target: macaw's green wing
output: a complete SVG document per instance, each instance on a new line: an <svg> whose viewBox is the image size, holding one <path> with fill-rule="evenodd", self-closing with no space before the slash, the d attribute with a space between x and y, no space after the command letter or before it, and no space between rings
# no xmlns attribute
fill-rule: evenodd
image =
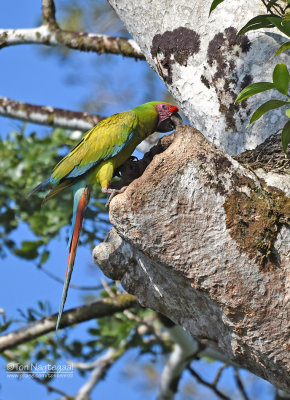
<svg viewBox="0 0 290 400"><path fill-rule="evenodd" d="M53 170L50 181L54 184L65 178L75 178L85 173L94 166L101 162L117 155L126 145L132 138L138 123L138 119L137 114L133 111L127 111L122 113L116 114L102 121L95 127L88 131L79 144L65 157L57 164Z"/></svg>

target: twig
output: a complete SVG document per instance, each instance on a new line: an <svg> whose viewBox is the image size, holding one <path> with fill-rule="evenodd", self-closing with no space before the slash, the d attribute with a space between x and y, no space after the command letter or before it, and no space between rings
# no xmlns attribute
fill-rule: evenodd
<svg viewBox="0 0 290 400"><path fill-rule="evenodd" d="M114 292L113 292L105 279L101 278L101 280L102 288L106 291L110 298L114 298L115 296Z"/></svg>
<svg viewBox="0 0 290 400"><path fill-rule="evenodd" d="M230 398L224 394L212 384L206 381L198 375L194 369L190 366L187 367L187 368L192 375L192 376L196 378L197 381L203 385L208 387L209 388L220 398L224 400L230 400Z"/></svg>
<svg viewBox="0 0 290 400"><path fill-rule="evenodd" d="M91 51L100 54L106 53L115 54L120 54L127 57L132 57L136 59L145 60L145 58L136 42L134 40L121 37L117 37L105 35L62 30L58 25L55 18L55 8L53 0L42 0L42 13L43 23L40 27L27 29L0 29L0 49L8 46L24 44L39 44L51 46L64 46L71 49L88 52Z"/></svg>
<svg viewBox="0 0 290 400"><path fill-rule="evenodd" d="M216 387L219 381L223 371L230 365L227 364L225 364L221 366L218 371L214 380L212 384Z"/></svg>
<svg viewBox="0 0 290 400"><path fill-rule="evenodd" d="M247 395L244 387L240 377L239 374L239 370L236 368L234 368L234 377L237 385L240 391L241 395L244 400L249 400L249 397Z"/></svg>
<svg viewBox="0 0 290 400"><path fill-rule="evenodd" d="M103 285L92 286L78 285L70 283L70 288L87 291L99 290L103 289ZM37 268L43 272L48 276L54 280L62 284L63 285L64 284L64 280L57 276L52 273L41 265L37 265ZM113 282L106 282L108 286L114 285L112 284L115 282L111 281Z"/></svg>
<svg viewBox="0 0 290 400"><path fill-rule="evenodd" d="M125 309L138 306L137 298L129 294L122 294L113 298L107 298L94 302L90 304L71 309L63 313L60 329L89 320L112 315L117 312L122 311ZM11 332L0 337L0 352L9 349L55 330L57 314L53 314L23 328Z"/></svg>

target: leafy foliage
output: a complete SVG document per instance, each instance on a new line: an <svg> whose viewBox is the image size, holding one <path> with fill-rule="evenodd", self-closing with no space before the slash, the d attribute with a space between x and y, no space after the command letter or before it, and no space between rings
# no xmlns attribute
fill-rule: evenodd
<svg viewBox="0 0 290 400"><path fill-rule="evenodd" d="M72 212L72 193L69 189L50 201L43 208L41 205L43 194L38 193L27 199L26 195L34 187L48 176L52 168L61 158L60 154L68 152L69 148L75 145L76 141L71 138L65 130L55 129L51 134L40 138L35 132L25 135L24 130L12 132L6 139L0 140L0 207L1 211L0 218L1 227L0 234L0 256L4 256L6 251L13 251L15 255L30 260L36 260L43 263L49 258L49 253L47 246L51 239L55 238L62 228L69 225ZM84 243L93 243L97 230L102 237L104 233L104 223L98 223L98 214L105 211L104 205L100 200L92 199L86 217L90 221L84 226L82 237ZM36 239L23 241L19 249L13 239L13 233L18 227L21 222L27 224L31 232L35 235ZM95 193L97 198L104 197L98 189Z"/></svg>
<svg viewBox="0 0 290 400"><path fill-rule="evenodd" d="M274 24L270 21L268 20L269 16L268 14L266 15L260 15L253 18L238 32L237 36L242 35L249 31L264 28L269 28L274 27Z"/></svg>

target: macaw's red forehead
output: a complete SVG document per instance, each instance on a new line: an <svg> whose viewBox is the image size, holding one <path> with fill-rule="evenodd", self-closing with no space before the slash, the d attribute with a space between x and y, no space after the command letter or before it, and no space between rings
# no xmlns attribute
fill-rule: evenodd
<svg viewBox="0 0 290 400"><path fill-rule="evenodd" d="M178 112L179 110L177 106L169 104L170 103L160 103L156 105L157 110L161 111L161 110L165 111L169 111L171 114L174 113Z"/></svg>
<svg viewBox="0 0 290 400"><path fill-rule="evenodd" d="M169 109L171 113L174 113L179 111L178 107L174 105L171 105Z"/></svg>

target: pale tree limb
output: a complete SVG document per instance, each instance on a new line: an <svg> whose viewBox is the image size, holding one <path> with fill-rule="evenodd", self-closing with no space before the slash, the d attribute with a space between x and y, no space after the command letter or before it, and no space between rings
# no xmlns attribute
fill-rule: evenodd
<svg viewBox="0 0 290 400"><path fill-rule="evenodd" d="M174 344L173 346L173 350L168 359L162 374L159 390L158 400L172 400L177 392L178 388L178 384L181 378L183 372L187 367L191 360L203 358L203 357L210 358L217 361L225 362L215 379L212 385L216 387L223 369L230 365L236 365L219 352L201 343L182 328L181 326L174 325L170 327L167 325L167 331Z"/></svg>
<svg viewBox="0 0 290 400"><path fill-rule="evenodd" d="M184 370L187 366L190 360L195 356L198 349L198 342L188 334L179 326L174 325L172 328L168 328L168 331L173 342L174 342L173 349L167 361L161 377L161 378L158 396L158 400L170 400L174 399L174 397L178 390L178 384Z"/></svg>
<svg viewBox="0 0 290 400"><path fill-rule="evenodd" d="M28 122L44 125L62 128L66 129L86 131L90 129L104 118L100 116L83 112L78 112L47 106L42 106L21 102L4 97L0 97L0 115Z"/></svg>
<svg viewBox="0 0 290 400"><path fill-rule="evenodd" d="M90 304L71 309L63 313L60 329L93 319L112 315L117 312L123 311L125 309L138 306L138 302L134 296L127 294L122 294L113 298L107 298L94 302ZM57 314L53 314L53 315L46 317L41 320L9 333L0 337L0 352L9 349L55 330Z"/></svg>
<svg viewBox="0 0 290 400"><path fill-rule="evenodd" d="M75 400L89 400L91 391L93 390L97 383L99 383L105 376L110 367L123 355L125 351L125 346L121 349L109 348L105 355L104 355L98 359L90 365L94 365L93 370L88 381L82 386L75 397ZM89 368L81 368L86 370Z"/></svg>
<svg viewBox="0 0 290 400"><path fill-rule="evenodd" d="M55 7L53 0L42 0L42 10L43 24L37 28L23 29L0 29L0 49L10 46L24 44L40 44L50 46L64 46L71 49L89 52L94 52L100 54L106 53L115 54L120 54L127 57L144 60L145 58L136 42L134 40L121 37L117 37L99 34L77 32L62 30L57 23L55 17Z"/></svg>

